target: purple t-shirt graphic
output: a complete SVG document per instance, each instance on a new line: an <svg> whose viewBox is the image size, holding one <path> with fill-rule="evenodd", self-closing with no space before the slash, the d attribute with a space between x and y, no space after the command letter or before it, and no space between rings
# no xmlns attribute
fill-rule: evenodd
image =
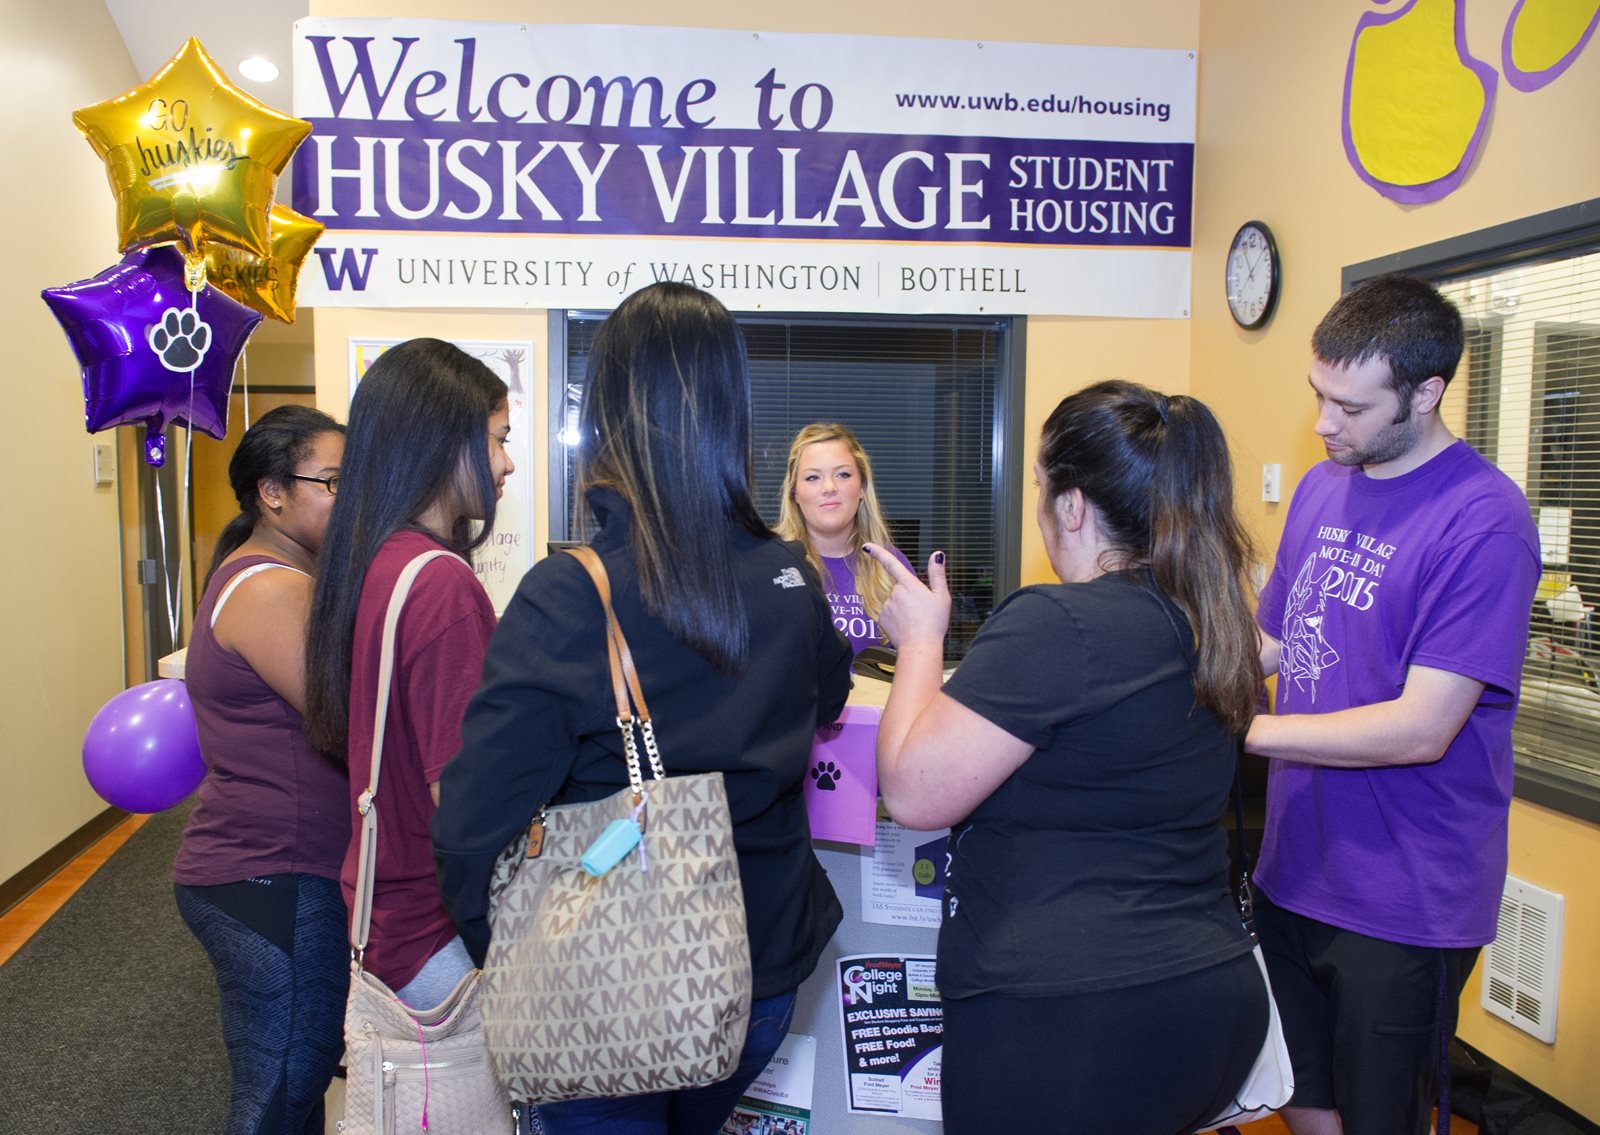
<svg viewBox="0 0 1600 1135"><path fill-rule="evenodd" d="M820 556L826 572L825 589L836 627L850 641L853 653L858 654L867 646L885 646L877 621L868 614L856 585L852 558ZM889 551L909 569L916 570L898 549L890 547Z"/></svg>
<svg viewBox="0 0 1600 1135"><path fill-rule="evenodd" d="M1463 442L1457 442L1413 472L1381 481L1328 461L1313 468L1296 489L1271 577L1261 597L1257 622L1281 642L1276 710L1288 714L1325 713L1395 699L1413 663L1471 677L1487 687L1470 717L1440 760L1422 765L1339 770L1274 759L1269 777L1266 828L1256 880L1271 900L1287 910L1380 939L1421 946L1470 947L1492 941L1506 866L1508 813L1514 772L1510 736L1525 651L1530 607L1541 570L1537 533L1525 498L1516 484Z"/></svg>

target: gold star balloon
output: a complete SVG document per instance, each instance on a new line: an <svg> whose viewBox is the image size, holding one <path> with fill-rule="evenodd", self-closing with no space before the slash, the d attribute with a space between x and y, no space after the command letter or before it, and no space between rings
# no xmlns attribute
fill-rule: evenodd
<svg viewBox="0 0 1600 1135"><path fill-rule="evenodd" d="M324 226L281 205L274 205L270 213L271 255L262 259L240 249L213 244L207 251L206 260L209 282L248 307L287 323L293 323L295 316L297 283L302 263L323 231Z"/></svg>
<svg viewBox="0 0 1600 1135"><path fill-rule="evenodd" d="M74 121L104 163L115 199L121 251L175 241L195 269L204 243L214 241L240 248L264 259L272 254L268 215L275 198L278 175L311 128L307 122L269 108L234 86L194 37L150 80L118 97L74 112Z"/></svg>

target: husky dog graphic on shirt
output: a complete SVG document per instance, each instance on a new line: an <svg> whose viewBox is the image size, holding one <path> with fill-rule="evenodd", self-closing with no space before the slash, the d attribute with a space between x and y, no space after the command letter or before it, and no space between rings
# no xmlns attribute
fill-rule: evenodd
<svg viewBox="0 0 1600 1135"><path fill-rule="evenodd" d="M1314 553L1306 559L1286 599L1280 658L1280 684L1291 681L1297 690L1309 692L1312 702L1316 700L1317 685L1323 671L1340 663L1340 654L1328 644L1323 633L1324 616L1330 592L1336 590L1341 574L1331 563L1321 578L1314 576L1319 557Z"/></svg>

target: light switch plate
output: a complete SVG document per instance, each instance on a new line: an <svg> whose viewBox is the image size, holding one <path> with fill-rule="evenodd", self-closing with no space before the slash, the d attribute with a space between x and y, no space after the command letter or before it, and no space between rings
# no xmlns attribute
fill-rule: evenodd
<svg viewBox="0 0 1600 1135"><path fill-rule="evenodd" d="M115 459L112 445L96 442L92 447L93 473L93 483L97 486L109 486L115 484Z"/></svg>
<svg viewBox="0 0 1600 1135"><path fill-rule="evenodd" d="M1281 489L1281 464L1275 463L1270 463L1262 465L1261 499L1265 502L1275 503L1280 501Z"/></svg>

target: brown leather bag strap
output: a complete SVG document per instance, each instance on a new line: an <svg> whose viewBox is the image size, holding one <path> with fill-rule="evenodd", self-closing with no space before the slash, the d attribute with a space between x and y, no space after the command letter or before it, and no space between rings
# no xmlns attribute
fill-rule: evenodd
<svg viewBox="0 0 1600 1135"><path fill-rule="evenodd" d="M650 717L630 649L612 607L609 579L600 556L589 545L562 549L582 564L590 576L600 597L607 623L608 657L618 718L625 721L636 715L643 722L648 722Z"/></svg>

